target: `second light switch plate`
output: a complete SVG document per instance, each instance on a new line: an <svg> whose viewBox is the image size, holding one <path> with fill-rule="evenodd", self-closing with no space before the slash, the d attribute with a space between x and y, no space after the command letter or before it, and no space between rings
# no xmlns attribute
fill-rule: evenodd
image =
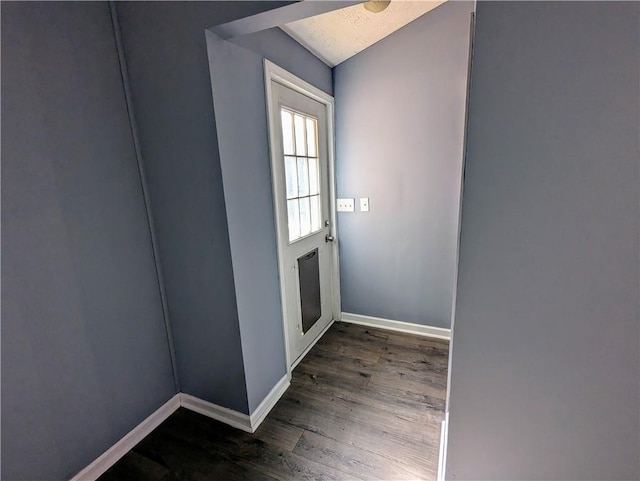
<svg viewBox="0 0 640 481"><path fill-rule="evenodd" d="M370 210L369 203L369 198L360 198L360 211L363 212L367 212Z"/></svg>

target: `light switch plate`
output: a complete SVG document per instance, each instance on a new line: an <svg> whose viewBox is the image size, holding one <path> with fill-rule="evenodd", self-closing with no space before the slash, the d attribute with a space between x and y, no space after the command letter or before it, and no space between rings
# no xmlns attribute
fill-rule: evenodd
<svg viewBox="0 0 640 481"><path fill-rule="evenodd" d="M355 210L355 199L351 198L338 198L337 201L337 212L354 212Z"/></svg>
<svg viewBox="0 0 640 481"><path fill-rule="evenodd" d="M369 205L369 198L360 198L360 211L363 212L367 212L370 210Z"/></svg>

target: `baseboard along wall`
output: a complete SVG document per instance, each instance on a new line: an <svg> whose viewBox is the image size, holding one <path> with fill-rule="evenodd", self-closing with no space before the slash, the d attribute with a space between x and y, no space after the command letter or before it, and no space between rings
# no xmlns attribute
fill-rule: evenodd
<svg viewBox="0 0 640 481"><path fill-rule="evenodd" d="M74 476L70 481L83 481L94 480L104 473L137 444L157 427L180 407L180 394L176 394L158 409L139 424L104 453Z"/></svg>
<svg viewBox="0 0 640 481"><path fill-rule="evenodd" d="M451 329L423 325L394 320L343 312L341 315L341 321L361 325L411 334L440 339L450 340L451 336Z"/></svg>
<svg viewBox="0 0 640 481"><path fill-rule="evenodd" d="M249 415L230 409L218 405L184 393L180 393L181 407L182 407L224 423L233 427L249 433L253 432Z"/></svg>
<svg viewBox="0 0 640 481"><path fill-rule="evenodd" d="M290 384L291 377L290 374L286 374L276 384L269 393L258 406L250 416L251 433L255 432L275 405L286 391Z"/></svg>
<svg viewBox="0 0 640 481"><path fill-rule="evenodd" d="M92 481L97 479L180 407L188 409L249 433L254 433L289 386L291 377L286 373L276 384L251 415L243 413L214 404L185 393L178 393L138 425L104 453L73 477L70 481Z"/></svg>

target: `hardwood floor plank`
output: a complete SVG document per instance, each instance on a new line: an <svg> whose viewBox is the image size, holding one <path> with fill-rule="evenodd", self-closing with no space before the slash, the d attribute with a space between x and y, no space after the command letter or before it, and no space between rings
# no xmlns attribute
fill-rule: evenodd
<svg viewBox="0 0 640 481"><path fill-rule="evenodd" d="M332 440L309 432L305 432L295 448L294 453L326 465L331 466L341 471L359 476L369 480L414 480L419 474L428 474L428 472L422 473L418 470L412 470L399 463L354 446Z"/></svg>
<svg viewBox="0 0 640 481"><path fill-rule="evenodd" d="M227 433L228 426L211 419L199 420L200 415L193 413L183 413L180 423L163 423L158 429L165 432L165 437L174 436L200 450L204 450L211 457L221 460L224 465L229 463L236 464L278 479L291 480L299 479L304 480L327 480L360 479L326 466L319 465L312 460L304 458L259 439L254 435L237 430Z"/></svg>
<svg viewBox="0 0 640 481"><path fill-rule="evenodd" d="M447 367L448 361L448 350L442 346L425 340L425 345L419 346L410 345L406 346L397 345L389 340L387 344L387 349L383 352L382 356L388 358L399 361L410 362L426 362L430 365L440 367Z"/></svg>
<svg viewBox="0 0 640 481"><path fill-rule="evenodd" d="M436 398L428 395L415 393L407 390L390 393L382 389L368 386L364 388L347 384L339 386L304 377L294 377L292 381L292 392L298 388L328 398L337 398L359 404L365 407L376 408L392 415L397 414L411 421L421 421L426 414L440 418L443 416L445 407L444 398Z"/></svg>
<svg viewBox="0 0 640 481"><path fill-rule="evenodd" d="M358 349L371 352L383 352L388 337L387 333L383 331L356 325L336 322L328 332L319 340L317 344L338 349L345 349L352 353L356 353Z"/></svg>
<svg viewBox="0 0 640 481"><path fill-rule="evenodd" d="M282 399L274 409L271 414L280 420L333 440L368 450L392 460L398 460L409 466L418 467L424 467L428 461L425 457L436 448L436 455L439 438L439 424L434 422L430 423L425 423L421 426L414 424L410 430L402 431L390 420L386 421L372 422L363 421L364 415L355 417L319 409L310 404L300 400Z"/></svg>
<svg viewBox="0 0 640 481"><path fill-rule="evenodd" d="M193 481L214 481L218 480L233 481L279 481L280 478L274 477L264 473L259 470L247 465L224 460L217 465L210 471L205 474L198 474Z"/></svg>
<svg viewBox="0 0 640 481"><path fill-rule="evenodd" d="M275 419L268 417L260 426L254 434L256 438L281 449L292 451L303 434L303 430L281 422Z"/></svg>
<svg viewBox="0 0 640 481"><path fill-rule="evenodd" d="M193 444L187 443L162 431L155 431L134 447L134 452L166 468L179 479L187 481L194 481L211 472L215 472L222 458L215 456L209 456L207 452Z"/></svg>
<svg viewBox="0 0 640 481"><path fill-rule="evenodd" d="M300 389L294 385L286 395L285 400L290 400L295 403L296 408L311 411L335 415L347 421L368 426L372 429L383 430L409 440L421 442L425 437L431 436L429 422L435 420L429 411L424 411L421 416L411 416L404 413L400 410L393 411L380 409L371 403L364 404L358 400L334 396L326 398L311 391ZM439 419L440 413L436 413Z"/></svg>
<svg viewBox="0 0 640 481"><path fill-rule="evenodd" d="M169 481L169 479L177 479L166 466L164 466L133 451L125 456L121 461L117 463L104 473L100 479L103 481L139 481L141 478L149 481Z"/></svg>
<svg viewBox="0 0 640 481"><path fill-rule="evenodd" d="M405 362L382 357L375 370L370 374L381 373L398 379L398 383L403 383L405 380L420 383L446 391L447 372L446 368L437 368L420 363Z"/></svg>
<svg viewBox="0 0 640 481"><path fill-rule="evenodd" d="M336 350L327 352L327 351L320 349L311 352L303 359L299 365L320 364L324 367L329 369L334 368L342 368L346 366L355 371L362 369L372 369L378 362L380 357L380 353L374 357L370 354L366 357L370 359L363 359L362 357L353 355L348 352L343 352Z"/></svg>
<svg viewBox="0 0 640 481"><path fill-rule="evenodd" d="M294 372L294 377L302 376L306 376L313 380L320 380L327 383L339 386L348 385L355 385L361 387L365 387L368 383L371 376L374 372L377 364L368 364L356 359L348 360L345 358L340 360L327 357L318 356L318 357L305 358L296 368Z"/></svg>
<svg viewBox="0 0 640 481"><path fill-rule="evenodd" d="M351 355L354 359L358 359L364 362L371 363L377 363L380 357L380 355L384 353L385 347L384 345L369 345L354 347L334 340L330 342L316 344L310 353L324 352L330 354Z"/></svg>
<svg viewBox="0 0 640 481"><path fill-rule="evenodd" d="M184 440L213 457L223 459L222 465L233 464L251 470L256 471L266 476L281 480L311 480L322 481L327 480L361 479L347 474L331 467L319 464L311 460L264 442L247 433L240 432L235 435L221 437L216 433L203 431L197 439L187 435ZM175 433L175 435L182 436L181 432Z"/></svg>
<svg viewBox="0 0 640 481"><path fill-rule="evenodd" d="M408 379L398 373L380 372L375 372L371 377L368 386L369 389L378 390L387 394L399 396L408 395L428 396L435 399L439 399L444 402L446 395L446 389L443 389L439 384L429 384Z"/></svg>

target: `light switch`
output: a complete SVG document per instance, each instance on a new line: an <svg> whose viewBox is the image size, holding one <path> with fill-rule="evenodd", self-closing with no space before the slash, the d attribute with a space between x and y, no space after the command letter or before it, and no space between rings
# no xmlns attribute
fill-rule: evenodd
<svg viewBox="0 0 640 481"><path fill-rule="evenodd" d="M337 211L340 212L354 212L355 210L355 199L351 198L338 198L337 201Z"/></svg>
<svg viewBox="0 0 640 481"><path fill-rule="evenodd" d="M370 210L369 207L369 198L360 198L360 211L363 212L367 212Z"/></svg>

